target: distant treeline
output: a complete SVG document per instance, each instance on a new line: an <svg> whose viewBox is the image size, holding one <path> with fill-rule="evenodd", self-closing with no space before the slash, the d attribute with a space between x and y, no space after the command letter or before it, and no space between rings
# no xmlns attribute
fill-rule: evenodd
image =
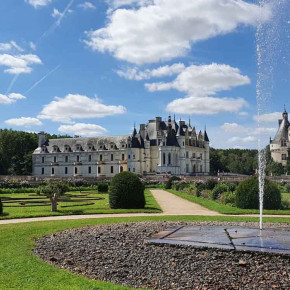
<svg viewBox="0 0 290 290"><path fill-rule="evenodd" d="M38 135L33 133L3 129L0 129L0 175L32 175L32 152L38 147ZM229 172L241 174L252 175L254 174L258 166L258 150L243 149L218 149L210 148L210 161L211 171L214 175L218 172ZM280 164L272 161L269 146L266 147L267 154L267 175L281 175L285 173L285 169L290 175L290 161L286 169ZM48 133L47 138L68 138L71 136L49 135Z"/></svg>
<svg viewBox="0 0 290 290"><path fill-rule="evenodd" d="M32 175L32 153L38 146L38 134L34 133L4 129L0 129L0 175ZM48 133L47 138L57 138L70 137L66 136L50 135Z"/></svg>

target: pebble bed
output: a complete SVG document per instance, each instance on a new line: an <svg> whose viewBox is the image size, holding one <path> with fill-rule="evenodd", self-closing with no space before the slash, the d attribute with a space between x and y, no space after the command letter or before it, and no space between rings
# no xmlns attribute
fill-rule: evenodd
<svg viewBox="0 0 290 290"><path fill-rule="evenodd" d="M180 225L206 225L211 226L215 225L257 227L257 224L249 223L228 223L206 222L193 223L177 222L143 222L137 223L119 224L92 226L67 230L43 237L36 241L37 246L34 250L35 254L48 263L56 265L63 269L67 269L74 273L83 275L92 279L112 282L121 285L139 288L166 289L290 289L290 257L281 255L265 254L250 252L241 252L213 249L204 249L185 246L155 245L145 241L153 235L171 226ZM285 225L272 224L266 224L266 227L285 227Z"/></svg>

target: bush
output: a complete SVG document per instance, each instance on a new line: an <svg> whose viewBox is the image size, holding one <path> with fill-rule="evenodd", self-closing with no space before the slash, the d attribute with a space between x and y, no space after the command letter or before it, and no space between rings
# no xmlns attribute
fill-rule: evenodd
<svg viewBox="0 0 290 290"><path fill-rule="evenodd" d="M290 193L290 183L287 183L285 186L286 192L289 193Z"/></svg>
<svg viewBox="0 0 290 290"><path fill-rule="evenodd" d="M165 185L165 189L171 189L172 187L173 181L180 181L180 178L176 176L171 176L173 177L170 177L167 181Z"/></svg>
<svg viewBox="0 0 290 290"><path fill-rule="evenodd" d="M131 172L123 172L114 176L111 182L109 197L109 202L112 209L120 208L124 208L128 209L133 208L144 208L145 206L144 186L143 184L137 175Z"/></svg>
<svg viewBox="0 0 290 290"><path fill-rule="evenodd" d="M223 183L219 183L221 184L216 185L214 189L211 192L211 199L216 200L218 199L220 195L224 192L227 192L229 189L227 185Z"/></svg>
<svg viewBox="0 0 290 290"><path fill-rule="evenodd" d="M202 191L206 189L206 187L204 183L199 183L196 187L196 196L199 197L202 195Z"/></svg>
<svg viewBox="0 0 290 290"><path fill-rule="evenodd" d="M3 213L3 205L1 199L0 200L0 215L4 214Z"/></svg>
<svg viewBox="0 0 290 290"><path fill-rule="evenodd" d="M215 189L214 188L218 183L216 180L212 179L208 180L207 180L205 184L205 189L211 190Z"/></svg>
<svg viewBox="0 0 290 290"><path fill-rule="evenodd" d="M224 183L227 185L228 189L230 192L234 192L236 190L237 186L237 184L235 183L230 182L232 183Z"/></svg>
<svg viewBox="0 0 290 290"><path fill-rule="evenodd" d="M107 183L100 183L98 186L98 191L102 193L107 193L108 192L108 188L109 188Z"/></svg>
<svg viewBox="0 0 290 290"><path fill-rule="evenodd" d="M223 192L219 197L219 202L223 203L224 204L228 204L235 205L236 197L234 192L229 191L227 192Z"/></svg>
<svg viewBox="0 0 290 290"><path fill-rule="evenodd" d="M258 180L255 176L242 182L238 185L236 192L236 203L237 207L245 209L259 209L259 189ZM267 180L265 181L264 202L264 209L281 209L281 194L278 187L276 183L272 181Z"/></svg>

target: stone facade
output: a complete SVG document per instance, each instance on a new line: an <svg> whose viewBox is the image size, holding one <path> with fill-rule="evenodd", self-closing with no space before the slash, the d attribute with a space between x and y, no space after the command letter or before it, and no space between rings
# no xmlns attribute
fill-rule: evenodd
<svg viewBox="0 0 290 290"><path fill-rule="evenodd" d="M271 155L274 161L280 163L284 166L286 166L289 155L290 149L290 124L288 118L288 114L286 110L286 108L284 108L284 112L282 114L282 119L278 119L279 127L279 128L273 140L270 139L270 147Z"/></svg>
<svg viewBox="0 0 290 290"><path fill-rule="evenodd" d="M111 177L120 172L125 171L130 171L140 175L161 174L187 175L206 174L210 173L209 156L209 139L206 131L197 133L194 127L184 121L179 121L178 123L169 116L167 122L163 121L161 117L157 117L146 124L141 124L138 134L135 127L131 135L101 137L91 138L76 138L54 139L46 140L43 132L39 133L39 142L38 147L33 154L33 172L34 176L76 177L78 176L93 177Z"/></svg>

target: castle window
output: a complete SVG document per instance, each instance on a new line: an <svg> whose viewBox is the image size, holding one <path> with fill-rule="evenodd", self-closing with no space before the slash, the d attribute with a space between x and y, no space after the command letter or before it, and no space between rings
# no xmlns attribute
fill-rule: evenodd
<svg viewBox="0 0 290 290"><path fill-rule="evenodd" d="M188 174L189 170L189 166L190 165L186 164L186 171Z"/></svg>
<svg viewBox="0 0 290 290"><path fill-rule="evenodd" d="M91 167L88 167L88 174L91 174Z"/></svg>
<svg viewBox="0 0 290 290"><path fill-rule="evenodd" d="M102 147L104 146L100 145L100 149L104 148Z"/></svg>
<svg viewBox="0 0 290 290"><path fill-rule="evenodd" d="M282 154L282 159L283 161L287 160L287 155L286 154Z"/></svg>
<svg viewBox="0 0 290 290"><path fill-rule="evenodd" d="M68 156L65 156L65 162L68 162Z"/></svg>
<svg viewBox="0 0 290 290"><path fill-rule="evenodd" d="M102 154L100 154L100 161L102 161Z"/></svg>
<svg viewBox="0 0 290 290"><path fill-rule="evenodd" d="M58 147L56 146L57 145L53 146L53 152L57 152L58 151Z"/></svg>
<svg viewBox="0 0 290 290"><path fill-rule="evenodd" d="M44 163L44 157L42 157L42 163Z"/></svg>
<svg viewBox="0 0 290 290"><path fill-rule="evenodd" d="M115 148L114 147L113 143L112 145L111 143L111 149Z"/></svg>
<svg viewBox="0 0 290 290"><path fill-rule="evenodd" d="M135 168L133 168L133 172L135 172Z"/></svg>
<svg viewBox="0 0 290 290"><path fill-rule="evenodd" d="M203 157L202 153L200 153L200 154L200 158L202 161Z"/></svg>
<svg viewBox="0 0 290 290"><path fill-rule="evenodd" d="M115 167L111 166L111 173L114 173L114 168Z"/></svg>
<svg viewBox="0 0 290 290"><path fill-rule="evenodd" d="M171 153L168 153L168 164L171 165Z"/></svg>
<svg viewBox="0 0 290 290"><path fill-rule="evenodd" d="M57 159L55 155L54 157L54 163L58 162L57 161Z"/></svg>
<svg viewBox="0 0 290 290"><path fill-rule="evenodd" d="M68 174L68 167L65 167L65 174Z"/></svg>
<svg viewBox="0 0 290 290"><path fill-rule="evenodd" d="M42 173L40 174L44 175L44 168L42 168Z"/></svg>
<svg viewBox="0 0 290 290"><path fill-rule="evenodd" d="M186 154L186 158L189 158L189 152L187 150Z"/></svg>
<svg viewBox="0 0 290 290"><path fill-rule="evenodd" d="M120 172L123 172L123 167L121 165L120 170Z"/></svg>
<svg viewBox="0 0 290 290"><path fill-rule="evenodd" d="M281 140L281 147L286 147L287 145L287 144L286 140Z"/></svg>
<svg viewBox="0 0 290 290"><path fill-rule="evenodd" d="M101 172L101 167L98 167L98 174L102 173Z"/></svg>
<svg viewBox="0 0 290 290"><path fill-rule="evenodd" d="M183 143L183 147L185 145L184 141Z"/></svg>
<svg viewBox="0 0 290 290"><path fill-rule="evenodd" d="M90 154L89 156L89 162L93 161L92 160L92 156Z"/></svg>
<svg viewBox="0 0 290 290"><path fill-rule="evenodd" d="M124 162L125 158L125 155L123 153L122 155L122 159Z"/></svg>
<svg viewBox="0 0 290 290"><path fill-rule="evenodd" d="M70 147L67 145L65 145L65 152L70 152Z"/></svg>
<svg viewBox="0 0 290 290"><path fill-rule="evenodd" d="M80 156L78 154L77 156L77 162L81 161L80 160Z"/></svg>
<svg viewBox="0 0 290 290"><path fill-rule="evenodd" d="M131 169L131 168L128 168L130 173Z"/></svg>
<svg viewBox="0 0 290 290"><path fill-rule="evenodd" d="M130 159L130 155L128 155L128 159Z"/></svg>
<svg viewBox="0 0 290 290"><path fill-rule="evenodd" d="M78 172L78 170L76 166L74 171L76 175Z"/></svg>
<svg viewBox="0 0 290 290"><path fill-rule="evenodd" d="M51 170L51 174L54 175L55 173L55 171L53 167Z"/></svg>
<svg viewBox="0 0 290 290"><path fill-rule="evenodd" d="M195 158L196 156L196 154L194 153L192 153L192 158Z"/></svg>
<svg viewBox="0 0 290 290"><path fill-rule="evenodd" d="M114 159L114 155L112 153L111 155L111 161L115 160Z"/></svg>
<svg viewBox="0 0 290 290"><path fill-rule="evenodd" d="M164 152L163 154L163 165L167 164L166 163L166 157Z"/></svg>
<svg viewBox="0 0 290 290"><path fill-rule="evenodd" d="M204 166L200 165L200 172L203 172L203 167Z"/></svg>

